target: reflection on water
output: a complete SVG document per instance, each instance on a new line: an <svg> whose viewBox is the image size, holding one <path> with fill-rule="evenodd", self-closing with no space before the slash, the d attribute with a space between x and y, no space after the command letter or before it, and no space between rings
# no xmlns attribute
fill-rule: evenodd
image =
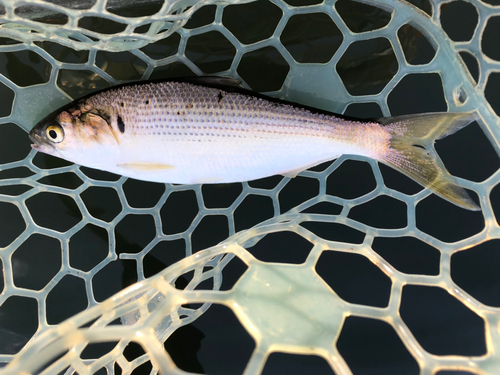
<svg viewBox="0 0 500 375"><path fill-rule="evenodd" d="M67 94L74 99L81 97L89 93L109 87L110 87L110 84L95 72L82 70L70 70L60 69L57 80L57 85Z"/></svg>
<svg viewBox="0 0 500 375"><path fill-rule="evenodd" d="M384 38L374 38L376 39L365 40L352 43L337 64L336 68L346 88L351 95L368 95L380 93L387 84L394 76L398 69L398 63L391 45L388 39Z"/></svg>
<svg viewBox="0 0 500 375"><path fill-rule="evenodd" d="M49 81L50 75L52 68L50 64L38 54L32 51L25 50L21 51L0 53L0 73L12 81L19 86L25 87L31 85L45 83Z"/></svg>

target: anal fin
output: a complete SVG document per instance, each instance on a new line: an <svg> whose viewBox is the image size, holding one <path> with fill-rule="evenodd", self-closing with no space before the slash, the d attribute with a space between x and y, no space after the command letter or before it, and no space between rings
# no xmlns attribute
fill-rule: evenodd
<svg viewBox="0 0 500 375"><path fill-rule="evenodd" d="M282 176L290 178L295 178L302 170L302 169L300 170L293 170L288 172L282 173L281 174Z"/></svg>
<svg viewBox="0 0 500 375"><path fill-rule="evenodd" d="M213 184L218 183L224 179L225 178L213 176L208 176L206 177L197 178L191 181L192 184Z"/></svg>

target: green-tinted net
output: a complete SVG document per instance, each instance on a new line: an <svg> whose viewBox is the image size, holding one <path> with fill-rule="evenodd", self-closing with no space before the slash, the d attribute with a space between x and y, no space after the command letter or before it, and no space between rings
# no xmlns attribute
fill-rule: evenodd
<svg viewBox="0 0 500 375"><path fill-rule="evenodd" d="M500 112L500 4L496 1L399 1L395 0L337 1L130 1L2 0L0 4L0 257L0 361L4 366L0 374L100 374L263 373L368 374L498 374L500 370L500 228L495 217L500 206L499 172ZM248 88L292 101L351 116L375 117L437 111L477 111L480 120L435 145L448 169L481 205L481 213L464 210L442 200L391 169L365 158L346 156L300 173L295 179L276 176L262 180L226 185L176 185L141 182L75 165L31 151L26 133L37 121L60 106L87 93L127 81L177 77L196 75L235 76Z"/></svg>

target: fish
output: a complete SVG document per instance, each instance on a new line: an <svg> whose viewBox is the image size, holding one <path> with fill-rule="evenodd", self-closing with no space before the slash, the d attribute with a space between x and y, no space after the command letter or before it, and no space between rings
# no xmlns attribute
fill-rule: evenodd
<svg viewBox="0 0 500 375"><path fill-rule="evenodd" d="M34 149L81 165L102 170L145 181L182 184L230 183L254 180L278 174L293 177L302 171L345 154L358 155L370 158L394 168L444 199L468 210L481 210L467 192L446 169L433 147L435 141L454 133L476 119L474 112L452 113L428 113L367 120L356 119L268 97L245 89L235 79L220 77L196 77L179 80L141 82L113 87L81 98L50 114L36 124L29 134Z"/></svg>

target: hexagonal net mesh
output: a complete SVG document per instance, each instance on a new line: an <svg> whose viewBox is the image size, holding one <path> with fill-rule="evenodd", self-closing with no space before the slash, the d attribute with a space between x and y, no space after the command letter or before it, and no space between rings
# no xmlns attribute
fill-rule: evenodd
<svg viewBox="0 0 500 375"><path fill-rule="evenodd" d="M306 368L303 372L346 374L357 373L452 374L496 374L500 369L500 281L498 277L500 228L494 215L499 206L499 129L500 51L497 38L500 26L500 8L495 1L398 1L394 0L332 1L207 1L3 0L0 7L0 116L0 254L1 258L0 331L0 374L78 374L277 373ZM477 111L480 120L435 145L448 169L480 204L482 212L470 212L451 205L392 170L367 158L346 156L302 172L295 178L276 177L230 185L178 185L141 182L75 165L32 151L25 132L50 111L87 93L126 81L208 74L237 77L250 89L288 100L351 116L374 117L433 111Z"/></svg>

